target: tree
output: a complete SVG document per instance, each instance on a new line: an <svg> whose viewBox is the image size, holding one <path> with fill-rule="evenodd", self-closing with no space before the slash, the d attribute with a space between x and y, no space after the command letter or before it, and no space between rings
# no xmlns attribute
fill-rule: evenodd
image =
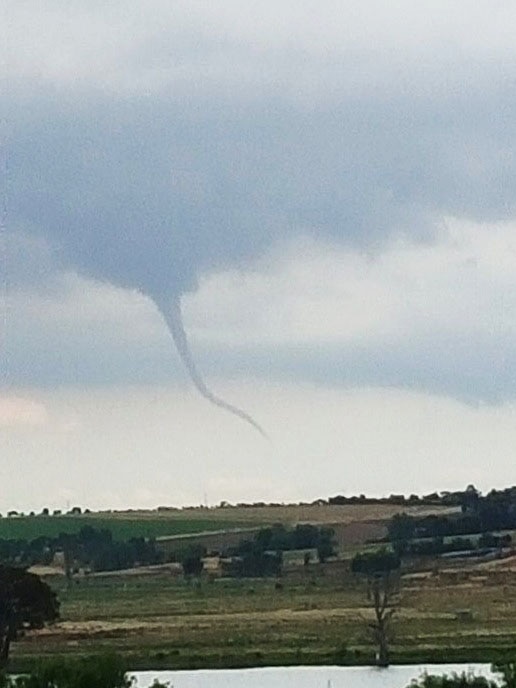
<svg viewBox="0 0 516 688"><path fill-rule="evenodd" d="M369 623L369 627L373 640L378 645L377 664L382 667L387 667L389 664L389 643L391 632L391 621L396 611L395 602L398 591L397 581L395 581L391 572L382 572L374 575L371 581L372 602L374 613L374 621Z"/></svg>
<svg viewBox="0 0 516 688"><path fill-rule="evenodd" d="M368 627L374 641L378 648L377 661L378 666L386 667L389 663L389 643L391 632L391 622L396 610L398 602L400 558L397 553L384 548L373 552L359 553L353 558L351 567L352 571L366 577L368 586L368 598L372 604L374 615L373 621L368 623Z"/></svg>
<svg viewBox="0 0 516 688"><path fill-rule="evenodd" d="M433 675L425 673L419 679L412 681L408 688L516 688L516 663L510 661L504 663L491 665L492 670L494 674L498 674L498 680L494 681L483 676L476 675L472 672L463 672L460 674L454 673L450 675Z"/></svg>
<svg viewBox="0 0 516 688"><path fill-rule="evenodd" d="M204 565L202 557L205 556L205 548L198 545L192 545L187 549L183 555L181 562L183 570L184 576L188 579L192 577L199 577L203 571Z"/></svg>
<svg viewBox="0 0 516 688"><path fill-rule="evenodd" d="M317 555L320 563L325 563L328 558L335 555L334 542L334 529L326 527L321 527L318 532L317 547Z"/></svg>
<svg viewBox="0 0 516 688"><path fill-rule="evenodd" d="M72 582L75 554L77 547L77 538L75 534L61 533L58 538L58 543L62 546L63 559L63 563L65 571L65 576L69 586Z"/></svg>
<svg viewBox="0 0 516 688"><path fill-rule="evenodd" d="M48 659L37 663L28 674L13 676L0 675L0 688L134 688L136 684L136 678L127 673L124 661L119 656L111 654L88 657ZM169 688L169 684L155 680L151 688Z"/></svg>
<svg viewBox="0 0 516 688"><path fill-rule="evenodd" d="M351 563L351 568L352 572L364 575L370 577L380 574L387 573L392 571L399 570L401 564L399 555L395 552L385 547L369 552L359 553L354 556Z"/></svg>
<svg viewBox="0 0 516 688"><path fill-rule="evenodd" d="M436 675L425 673L416 680L412 681L407 688L497 688L498 684L496 682L470 672L462 672L461 674L453 673L450 675Z"/></svg>
<svg viewBox="0 0 516 688"><path fill-rule="evenodd" d="M231 562L228 568L228 575L238 577L258 577L277 576L281 575L283 560L283 551L264 551L253 541L243 541L239 547L239 554L231 557Z"/></svg>
<svg viewBox="0 0 516 688"><path fill-rule="evenodd" d="M101 655L94 657L64 658L46 660L35 666L29 675L24 675L16 678L8 683L6 688L37 688L41 687L64 688L80 688L84 687L107 688L130 688L135 685L135 679L127 675L123 661L115 655Z"/></svg>
<svg viewBox="0 0 516 688"><path fill-rule="evenodd" d="M406 552L410 540L414 537L416 526L416 520L404 513L401 514L395 514L391 519L388 525L388 530L389 538L398 554L402 554Z"/></svg>
<svg viewBox="0 0 516 688"><path fill-rule="evenodd" d="M42 581L37 575L30 573L23 569L0 565L0 667L5 667L9 656L10 645L26 630L41 628L47 623L55 621L59 615L59 605L56 595L47 584Z"/></svg>
<svg viewBox="0 0 516 688"><path fill-rule="evenodd" d="M481 493L476 489L474 485L469 484L466 489L462 496L461 505L462 512L465 513L476 514L478 510L481 500Z"/></svg>
<svg viewBox="0 0 516 688"><path fill-rule="evenodd" d="M501 675L503 688L516 688L516 661L508 661L510 662L497 663L492 666L492 670L496 673Z"/></svg>

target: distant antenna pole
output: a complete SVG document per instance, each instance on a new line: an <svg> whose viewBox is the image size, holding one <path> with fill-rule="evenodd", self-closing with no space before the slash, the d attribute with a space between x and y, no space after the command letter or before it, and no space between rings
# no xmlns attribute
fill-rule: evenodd
<svg viewBox="0 0 516 688"><path fill-rule="evenodd" d="M207 494L208 493L204 492L204 504L205 508L208 508L208 501Z"/></svg>

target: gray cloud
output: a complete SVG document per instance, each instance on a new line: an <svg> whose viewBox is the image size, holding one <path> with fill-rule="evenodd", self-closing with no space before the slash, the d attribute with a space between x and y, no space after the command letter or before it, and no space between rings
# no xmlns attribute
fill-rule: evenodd
<svg viewBox="0 0 516 688"><path fill-rule="evenodd" d="M375 249L395 233L427 238L445 214L488 220L511 217L514 211L516 172L513 154L516 120L507 116L514 108L514 91L486 95L492 114L489 122L484 112L488 102L439 103L435 108L418 111L409 99L396 103L344 102L328 110L302 113L277 102L271 109L257 102L235 111L236 103L213 101L205 112L155 98L148 104L137 100L76 103L73 111L54 106L36 110L41 116L14 131L11 149L11 216L16 223L36 229L49 242L63 263L93 277L152 293L176 294L195 287L199 274L254 259L277 241L302 232L338 242L351 242Z"/></svg>
<svg viewBox="0 0 516 688"><path fill-rule="evenodd" d="M291 345L233 346L229 352L227 347L199 345L194 346L200 369L209 375L227 379L257 378L274 382L309 382L329 388L383 387L425 391L432 394L451 397L469 404L497 404L514 399L516 392L516 350L513 342L505 342L502 346L492 341L469 341L437 335L432 338L411 337L402 344L398 341L384 341L380 344L310 346L306 344ZM21 329L11 341L16 344L16 355L9 359L9 377L22 386L52 387L65 385L78 386L114 386L174 383L183 377L165 339L148 345L103 340L93 336L71 337L65 342L42 335L28 346L25 332Z"/></svg>
<svg viewBox="0 0 516 688"><path fill-rule="evenodd" d="M467 4L443 14L438 2L425 5L431 29L403 4L389 17L377 2L360 14L330 1L314 22L314 3L288 3L282 12L265 3L259 17L247 15L233 3L198 11L178 2L176 15L167 10L168 3L152 2L150 11L125 14L115 1L102 14L78 2L68 9L55 2L50 17L39 17L51 27L65 27L53 44L35 36L32 56L13 50L8 66L9 92L4 105L9 127L9 223L12 231L35 246L50 247L52 270L73 270L89 278L136 290L160 300L196 289L199 278L211 272L244 266L269 253L272 247L304 234L334 245L350 245L376 255L400 235L415 241L434 241L446 214L483 221L514 218L516 194L515 139L516 55L511 42L499 38L498 28L513 25L516 15L504 5L481 4L468 14ZM431 387L440 374L431 365L427 370L422 343L413 341L411 349L389 354L381 370L361 363L376 354L368 350L351 354L341 381L366 381ZM337 364L332 353L298 364L310 376ZM469 378L465 372L458 386L484 389L489 381ZM419 376L410 372L410 361L418 359ZM51 378L56 367L49 358L45 375ZM484 22L484 40L471 30ZM15 36L19 18L11 5ZM288 356L277 358L288 369ZM85 363L86 377L95 375ZM251 354L244 365L254 367Z"/></svg>

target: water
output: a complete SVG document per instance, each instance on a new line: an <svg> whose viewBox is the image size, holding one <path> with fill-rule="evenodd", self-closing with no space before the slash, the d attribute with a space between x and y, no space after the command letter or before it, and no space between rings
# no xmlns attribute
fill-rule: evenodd
<svg viewBox="0 0 516 688"><path fill-rule="evenodd" d="M169 682L172 688L406 688L411 680L418 677L425 671L436 674L461 673L470 669L477 673L493 678L489 665L483 664L464 665L443 664L433 665L392 666L387 669L367 667L276 667L249 669L182 671L161 671L135 672L138 688L147 688L152 685L155 678L163 682Z"/></svg>

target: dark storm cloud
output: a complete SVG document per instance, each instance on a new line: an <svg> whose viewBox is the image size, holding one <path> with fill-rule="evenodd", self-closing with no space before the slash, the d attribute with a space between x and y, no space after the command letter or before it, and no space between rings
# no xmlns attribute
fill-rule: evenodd
<svg viewBox="0 0 516 688"><path fill-rule="evenodd" d="M60 3L51 4L54 12L65 12L54 41L33 41L33 54L18 50L3 107L8 124L9 198L9 229L50 253L54 270L71 270L93 279L142 292L160 304L196 289L199 278L212 271L243 266L299 235L310 235L331 245L348 245L376 254L400 234L414 241L432 242L448 214L479 221L514 219L516 208L516 112L516 63L514 53L486 23L486 40L461 41L471 28L465 2L447 21L431 2L424 11L433 19L428 28L401 4L397 11L383 16L382 3L372 3L373 12L342 14L340 3L327 3L328 12L314 13L315 3L286 3L284 12L267 3L253 20L234 3L200 12L178 2L176 18L167 3L150 3L155 13L140 10L125 15L122 3L108 3L104 14L92 14L78 1L70 12ZM502 6L477 6L474 19L499 17ZM356 378L383 380L383 375L371 364ZM394 382L413 379L408 355L405 376L401 370L387 377ZM332 12L339 28L333 32Z"/></svg>
<svg viewBox="0 0 516 688"><path fill-rule="evenodd" d="M341 102L331 108L304 112L280 102L266 108L260 101L236 107L238 100L184 105L162 99L99 100L76 103L72 111L58 103L36 104L33 117L23 117L19 127L14 122L10 154L11 186L10 210L12 220L45 238L63 265L115 284L161 295L180 293L195 288L198 275L213 269L227 268L258 256L276 243L301 232L337 242L349 242L376 249L395 233L426 239L446 214L485 220L513 217L516 190L514 147L516 118L512 116L516 92L486 92L483 102L463 96L423 107L407 98L400 102Z"/></svg>

